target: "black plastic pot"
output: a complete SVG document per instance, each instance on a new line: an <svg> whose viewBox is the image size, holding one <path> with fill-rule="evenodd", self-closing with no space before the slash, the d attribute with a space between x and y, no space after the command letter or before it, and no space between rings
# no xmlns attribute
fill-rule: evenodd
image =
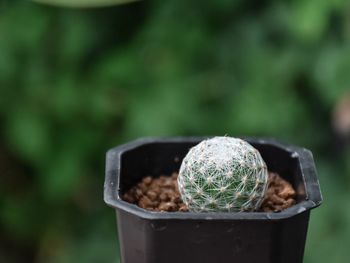
<svg viewBox="0 0 350 263"><path fill-rule="evenodd" d="M205 138L145 138L109 150L107 154L106 173L104 199L107 204L116 209L122 263L185 263L190 262L213 263L228 262L251 263L255 262L264 263L301 263L303 259L304 249L308 225L310 210L321 204L322 198L311 151L299 147L283 145L273 140L257 139L245 139L258 149L267 164L269 170L277 172L292 184L297 191L297 204L279 213L251 212L247 213L202 213L180 212L150 212L122 200L121 195L147 175L158 176L162 174L169 174L178 170L182 160L190 148Z"/></svg>

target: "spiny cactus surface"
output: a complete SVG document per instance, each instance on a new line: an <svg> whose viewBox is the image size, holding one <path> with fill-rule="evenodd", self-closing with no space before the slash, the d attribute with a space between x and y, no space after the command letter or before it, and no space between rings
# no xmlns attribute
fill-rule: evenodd
<svg viewBox="0 0 350 263"><path fill-rule="evenodd" d="M210 212L225 211L229 212L252 211L258 209L264 197L267 187L268 174L266 165L259 152L252 146L248 143L238 138L226 137L214 137L214 138L206 140L191 148L181 164L178 180L179 191L184 202L188 207L190 211L197 212Z"/></svg>

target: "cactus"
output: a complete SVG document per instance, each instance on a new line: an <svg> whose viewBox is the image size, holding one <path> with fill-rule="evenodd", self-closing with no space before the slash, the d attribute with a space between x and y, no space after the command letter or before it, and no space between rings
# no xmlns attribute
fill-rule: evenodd
<svg viewBox="0 0 350 263"><path fill-rule="evenodd" d="M238 138L226 137L216 137L203 141L191 149L183 160L180 169L178 179L178 185L181 196L184 202L192 212L230 212L253 211L258 209L264 197L267 188L268 178L267 167L259 152L252 146L248 143Z"/></svg>

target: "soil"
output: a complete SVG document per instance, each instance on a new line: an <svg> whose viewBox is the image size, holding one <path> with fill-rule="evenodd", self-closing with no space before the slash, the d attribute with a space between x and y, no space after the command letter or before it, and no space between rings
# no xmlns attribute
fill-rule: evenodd
<svg viewBox="0 0 350 263"><path fill-rule="evenodd" d="M279 174L273 172L269 172L269 185L260 209L261 211L266 212L278 212L283 210L292 206L296 203L296 192L290 183L282 178Z"/></svg>
<svg viewBox="0 0 350 263"><path fill-rule="evenodd" d="M150 176L143 178L141 182L140 182L123 195L123 200L137 205L142 208L152 211L176 212L178 211L183 212L187 212L188 210L187 206L182 202L177 183L177 179L178 173L174 173L170 176L165 176L163 175L157 178L153 178ZM295 204L296 193L291 184L278 175L277 173L269 172L269 186L260 209L261 212L278 212Z"/></svg>

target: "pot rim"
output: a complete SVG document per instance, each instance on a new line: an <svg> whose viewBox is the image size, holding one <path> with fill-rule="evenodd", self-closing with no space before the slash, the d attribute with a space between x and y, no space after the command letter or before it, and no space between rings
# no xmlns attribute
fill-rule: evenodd
<svg viewBox="0 0 350 263"><path fill-rule="evenodd" d="M251 143L272 146L286 151L290 153L292 158L297 158L301 173L304 181L306 194L306 199L280 212L238 212L234 213L222 212L204 212L200 213L190 212L159 212L151 211L141 208L134 204L129 203L121 199L119 195L119 179L121 163L121 158L123 153L130 150L135 149L143 145L153 143L196 143L213 136L207 136L205 137L146 137L138 139L111 149L106 153L106 171L104 187L104 200L107 205L127 212L144 219L153 220L167 220L171 219L178 220L256 220L280 220L289 218L297 215L303 212L317 207L321 204L323 200L316 172L316 169L311 151L301 147L285 144L271 138L263 138L239 137Z"/></svg>

